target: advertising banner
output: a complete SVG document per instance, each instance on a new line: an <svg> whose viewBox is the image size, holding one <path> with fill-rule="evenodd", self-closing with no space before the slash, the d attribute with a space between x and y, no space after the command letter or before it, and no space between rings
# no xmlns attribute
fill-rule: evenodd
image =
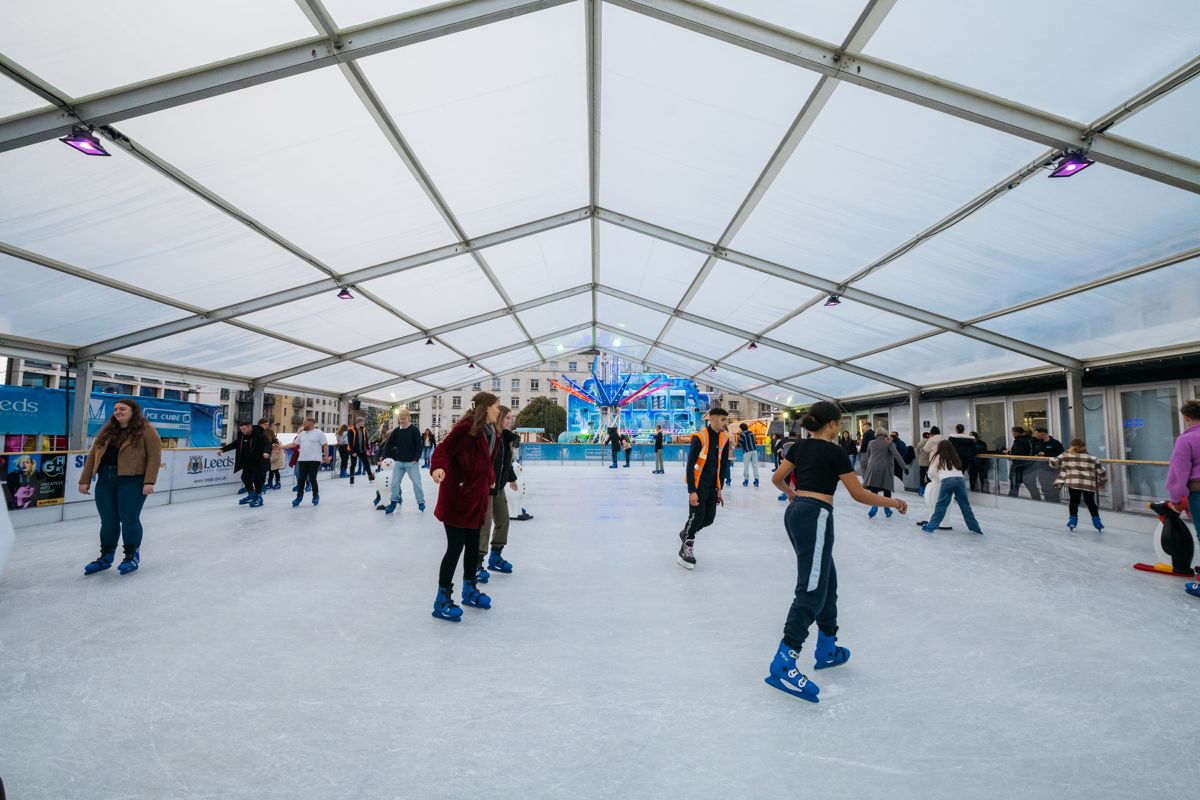
<svg viewBox="0 0 1200 800"><path fill-rule="evenodd" d="M233 473L235 458L233 452L221 453L216 449L178 451L173 453L172 476L172 489L182 489L224 484L239 483L240 479Z"/></svg>
<svg viewBox="0 0 1200 800"><path fill-rule="evenodd" d="M0 456L0 472L4 477L3 493L7 509L17 510L63 504L67 459L67 454L47 454L29 453Z"/></svg>
<svg viewBox="0 0 1200 800"><path fill-rule="evenodd" d="M0 433L11 434L63 434L66 430L67 421L66 392L62 390L0 385Z"/></svg>
<svg viewBox="0 0 1200 800"><path fill-rule="evenodd" d="M187 440L191 433L193 404L185 402L145 397L130 398L139 404L145 417L155 428L161 437ZM126 397L119 395L93 394L88 403L88 436L95 436L111 416L113 412L113 405Z"/></svg>

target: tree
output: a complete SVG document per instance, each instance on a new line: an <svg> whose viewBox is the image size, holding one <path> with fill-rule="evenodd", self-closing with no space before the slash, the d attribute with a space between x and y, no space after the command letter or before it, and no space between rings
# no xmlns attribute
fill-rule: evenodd
<svg viewBox="0 0 1200 800"><path fill-rule="evenodd" d="M549 441L557 441L558 437L567 427L567 411L548 397L535 397L517 415L516 427L527 428L545 428L544 435Z"/></svg>

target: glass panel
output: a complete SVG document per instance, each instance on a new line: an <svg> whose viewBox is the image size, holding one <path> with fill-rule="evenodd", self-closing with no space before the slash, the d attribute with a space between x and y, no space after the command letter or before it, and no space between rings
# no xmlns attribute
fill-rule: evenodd
<svg viewBox="0 0 1200 800"><path fill-rule="evenodd" d="M899 388L834 367L827 367L819 370L790 378L789 382L801 388L840 398L900 392Z"/></svg>
<svg viewBox="0 0 1200 800"><path fill-rule="evenodd" d="M1083 398L1085 441L1090 453L1100 458L1108 458L1107 445L1107 424L1104 406L1104 396L1100 394L1085 394ZM1067 396L1059 397L1059 416L1057 428L1058 439L1067 447L1073 437L1070 429L1069 404Z"/></svg>
<svg viewBox="0 0 1200 800"><path fill-rule="evenodd" d="M877 372L926 386L971 378L1000 374L1045 366L1044 362L954 333L944 333L856 360L855 364Z"/></svg>
<svg viewBox="0 0 1200 800"><path fill-rule="evenodd" d="M624 358L635 360L643 359L649 350L649 346L641 343L630 341L623 337L606 331L597 331L597 345Z"/></svg>
<svg viewBox="0 0 1200 800"><path fill-rule="evenodd" d="M1044 398L1033 398L1029 399L1017 399L1012 401L1013 411L1013 425L1024 428L1026 432L1032 434L1038 427L1048 427L1048 401Z"/></svg>
<svg viewBox="0 0 1200 800"><path fill-rule="evenodd" d="M49 104L36 94L27 90L13 80L0 76L0 119L13 115L49 107Z"/></svg>
<svg viewBox="0 0 1200 800"><path fill-rule="evenodd" d="M572 333L552 338L541 338L536 343L539 349L548 359L557 356L564 356L583 348L590 348L592 344L592 330L590 325ZM582 356L577 361L581 365L587 360Z"/></svg>
<svg viewBox="0 0 1200 800"><path fill-rule="evenodd" d="M605 4L603 37L601 122L602 164L600 201L603 206L714 242L728 225L816 83L816 74L694 32Z"/></svg>
<svg viewBox="0 0 1200 800"><path fill-rule="evenodd" d="M82 346L187 316L186 312L4 255L0 253L0 273L4 290L0 294L0 330L22 337L75 346Z"/></svg>
<svg viewBox="0 0 1200 800"><path fill-rule="evenodd" d="M426 376L421 380L437 387L455 388L486 379L487 375L477 368L472 369L466 365L463 365Z"/></svg>
<svg viewBox="0 0 1200 800"><path fill-rule="evenodd" d="M933 330L930 326L862 304L843 299L839 306L828 308L820 303L768 333L769 337L837 359L844 359Z"/></svg>
<svg viewBox="0 0 1200 800"><path fill-rule="evenodd" d="M76 99L102 90L133 83L313 36L315 32L296 4L287 0L256 0L252 4L234 0L208 0L201 6L182 11L179 5L153 0L123 0L119 3L21 4L20 11L9 10L0 31L0 52ZM81 55L103 51L104 58L88 58Z"/></svg>
<svg viewBox="0 0 1200 800"><path fill-rule="evenodd" d="M590 324L592 315L591 294L587 293L522 311L518 315L522 323L534 339L578 324Z"/></svg>
<svg viewBox="0 0 1200 800"><path fill-rule="evenodd" d="M1117 106L1193 57L1200 48L1200 4L1178 0L1152 0L1146 3L1131 4L1109 0L1085 14L1060 12L1046 17L1047 6L1035 0L1009 0L1003 3L975 0L948 4L940 0L907 0L895 6L866 48L866 53L1085 123Z"/></svg>
<svg viewBox="0 0 1200 800"><path fill-rule="evenodd" d="M338 69L325 69L226 94L120 123L121 130L229 202L339 271L365 267L457 241ZM303 125L290 125L285 121L303 119Z"/></svg>
<svg viewBox="0 0 1200 800"><path fill-rule="evenodd" d="M1005 402L1001 401L975 402L975 412L976 432L980 435L989 451L999 451L1007 449L1009 441L1009 429L1006 422L1005 409Z"/></svg>
<svg viewBox="0 0 1200 800"><path fill-rule="evenodd" d="M710 365L704 362L657 348L650 354L650 361L659 368L667 370L675 376L680 377L692 376L707 370Z"/></svg>
<svg viewBox="0 0 1200 800"><path fill-rule="evenodd" d="M600 283L665 305L676 306L702 267L705 257L697 252L610 224L600 223Z"/></svg>
<svg viewBox="0 0 1200 800"><path fill-rule="evenodd" d="M258 377L321 359L325 354L277 340L224 323L215 323L118 351L120 355L163 362L172 365L187 366L250 378Z"/></svg>
<svg viewBox="0 0 1200 800"><path fill-rule="evenodd" d="M618 328L652 340L657 337L668 319L667 315L645 307L601 293L597 298L597 311L598 319Z"/></svg>
<svg viewBox="0 0 1200 800"><path fill-rule="evenodd" d="M770 376L788 376L820 368L821 363L793 355L793 354L764 345L759 345L754 351L744 347L732 356L724 359L724 363Z"/></svg>
<svg viewBox="0 0 1200 800"><path fill-rule="evenodd" d="M662 340L665 344L704 356L714 361L747 344L746 340L682 319L676 319Z"/></svg>
<svg viewBox="0 0 1200 800"><path fill-rule="evenodd" d="M733 248L835 280L842 281L977 196L983 190L1044 151L1045 147L863 88L840 84L734 242ZM886 146L881 143L878 120L886 120Z"/></svg>
<svg viewBox="0 0 1200 800"><path fill-rule="evenodd" d="M770 327L813 296L812 290L799 284L725 262L719 260L687 308L689 312L752 332L757 332Z"/></svg>
<svg viewBox="0 0 1200 800"><path fill-rule="evenodd" d="M831 43L841 44L848 35L861 10L855 3L830 0L723 0L715 4L739 13Z"/></svg>
<svg viewBox="0 0 1200 800"><path fill-rule="evenodd" d="M512 241L486 249L483 255L501 285L515 303L520 303L591 282L591 262L590 225L584 221ZM588 316L590 320L590 300Z"/></svg>
<svg viewBox="0 0 1200 800"><path fill-rule="evenodd" d="M459 355L440 344L427 345L422 342L411 343L363 356L365 362L406 375L411 375L444 364L452 363L462 359Z"/></svg>
<svg viewBox="0 0 1200 800"><path fill-rule="evenodd" d="M1196 317L1200 302L1200 262L1199 258L1132 278L984 322L981 326L1023 341L1029 341L1078 358L1092 358L1192 342L1200 338L1200 322Z"/></svg>
<svg viewBox="0 0 1200 800"><path fill-rule="evenodd" d="M370 291L423 326L434 327L502 308L504 303L473 258L467 254L363 283L362 287Z"/></svg>
<svg viewBox="0 0 1200 800"><path fill-rule="evenodd" d="M1129 138L1196 160L1200 160L1200 141L1195 134L1200 128L1200 80L1193 78L1186 83L1111 129L1110 133Z"/></svg>
<svg viewBox="0 0 1200 800"><path fill-rule="evenodd" d="M432 3L427 0L324 0L324 5L340 28L344 28L408 13L435 5L440 5L445 3Z"/></svg>
<svg viewBox="0 0 1200 800"><path fill-rule="evenodd" d="M1129 460L1168 461L1171 455L1175 439L1180 433L1179 403L1175 387L1121 391L1123 458ZM1161 499L1165 494L1166 469L1151 465L1127 465L1125 469L1130 499Z"/></svg>
<svg viewBox="0 0 1200 800"><path fill-rule="evenodd" d="M787 407L799 405L806 405L816 402L816 398L810 397L790 388L774 385L770 385L753 390L750 394L776 406Z"/></svg>
<svg viewBox="0 0 1200 800"><path fill-rule="evenodd" d="M929 286L936 285L942 294L954 297L954 317L963 319L991 312L1200 245L1200 196L1098 164L1075 178L1053 180L1037 175L945 232L856 284L860 288L916 305L928 302Z"/></svg>
<svg viewBox="0 0 1200 800"><path fill-rule="evenodd" d="M345 352L414 332L414 328L384 309L363 297L348 301L339 299L331 291L319 295L295 301L241 317L244 322L339 352Z"/></svg>
<svg viewBox="0 0 1200 800"><path fill-rule="evenodd" d="M282 382L290 385L345 394L353 393L359 388L378 383L393 377L388 373L350 361L341 363L286 378Z"/></svg>
<svg viewBox="0 0 1200 800"><path fill-rule="evenodd" d="M432 388L422 383L414 381L406 381L364 394L361 398L375 400L383 402L391 402L404 401L431 392Z"/></svg>
<svg viewBox="0 0 1200 800"><path fill-rule="evenodd" d="M740 393L744 393L763 385L763 381L735 373L729 370L720 370L715 374L709 373L702 377L702 381L715 380L714 382L729 389Z"/></svg>
<svg viewBox="0 0 1200 800"><path fill-rule="evenodd" d="M471 357L521 341L526 338L510 315L444 334L439 337L453 347Z"/></svg>
<svg viewBox="0 0 1200 800"><path fill-rule="evenodd" d="M501 374L505 372L520 369L536 364L542 360L533 348L525 347L481 362L476 366L481 366L490 372L497 374Z"/></svg>
<svg viewBox="0 0 1200 800"><path fill-rule="evenodd" d="M475 236L588 205L588 161L584 16L579 5L571 4L514 18L405 47L358 61L433 181L467 233ZM437 75L437 80L413 78Z"/></svg>

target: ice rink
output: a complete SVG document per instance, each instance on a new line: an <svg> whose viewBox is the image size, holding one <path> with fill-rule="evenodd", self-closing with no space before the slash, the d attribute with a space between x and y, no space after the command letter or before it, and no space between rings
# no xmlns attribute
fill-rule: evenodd
<svg viewBox="0 0 1200 800"><path fill-rule="evenodd" d="M516 573L491 578L492 611L467 610L457 626L430 617L444 537L431 509L419 515L407 485L402 510L390 518L371 509L372 487L326 479L321 507L290 508L288 491L269 492L264 509L239 508L232 496L147 509L140 572L80 574L99 549L93 519L22 530L0 580L0 770L12 800L215 798L269 800L389 798L1110 798L1191 796L1200 782L1196 751L1200 602L1183 594L1182 580L1134 572L1131 562L1153 558L1149 536L1119 530L1066 532L1059 508L1045 518L978 509L986 536L969 536L953 511L955 531L926 536L905 517L868 521L865 509L840 496L836 520L842 643L854 652L847 666L808 674L823 688L819 706L794 700L763 684L791 597L796 568L774 489L740 487L740 467L715 524L698 538L694 573L674 563L686 500L678 467L661 477L639 468L537 466L527 470L530 521L513 523L508 556Z"/></svg>

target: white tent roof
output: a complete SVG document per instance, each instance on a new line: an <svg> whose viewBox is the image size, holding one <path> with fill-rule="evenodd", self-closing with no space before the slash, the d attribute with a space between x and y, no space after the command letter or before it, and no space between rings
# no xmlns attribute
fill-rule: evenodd
<svg viewBox="0 0 1200 800"><path fill-rule="evenodd" d="M1200 348L1200 80L1200 5L1182 0L1096 1L1052 19L1035 1L872 0L863 7L827 0L464 0L431 7L417 0L214 0L185 18L171 4L134 0L118 4L23 4L0 29L0 347L389 402L409 399L594 347L778 404L864 396ZM75 122L95 125L112 158L87 158L56 142ZM1069 148L1085 148L1099 164L1071 180L1045 180L1046 166ZM356 300L335 298L348 285Z"/></svg>

